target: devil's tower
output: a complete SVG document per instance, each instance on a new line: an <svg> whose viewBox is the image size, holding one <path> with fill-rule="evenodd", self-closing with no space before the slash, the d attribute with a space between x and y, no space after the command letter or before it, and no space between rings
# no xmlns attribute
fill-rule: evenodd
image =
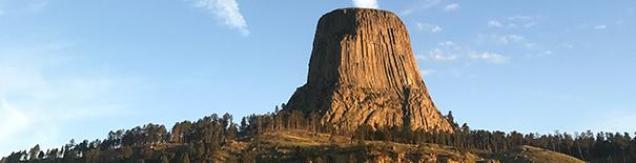
<svg viewBox="0 0 636 163"><path fill-rule="evenodd" d="M353 129L362 124L367 124L375 128L406 125L414 129L424 129L428 131L451 131L450 125L441 115L432 102L418 69L410 44L409 36L406 28L400 19L393 13L386 11L371 9L348 8L335 10L321 17L318 24L309 65L309 71L307 83L298 89L290 99L285 110L301 110L305 112L318 112L322 117L321 122L332 124L336 127L344 129Z"/></svg>

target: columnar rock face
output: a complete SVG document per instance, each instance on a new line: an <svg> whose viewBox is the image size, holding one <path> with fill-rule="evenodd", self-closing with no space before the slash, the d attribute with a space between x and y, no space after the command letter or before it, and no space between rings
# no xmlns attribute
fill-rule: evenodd
<svg viewBox="0 0 636 163"><path fill-rule="evenodd" d="M371 9L348 8L335 10L323 16L319 21L314 41L309 67L307 83L296 91L289 101L286 110L301 110L305 112L318 112L322 117L321 122L330 124L343 129L353 129L362 124L367 124L375 128L395 126L408 126L413 129L424 129L428 131L447 131L452 132L449 123L441 115L432 102L418 69L410 44L409 36L406 27L396 15L387 11Z"/></svg>

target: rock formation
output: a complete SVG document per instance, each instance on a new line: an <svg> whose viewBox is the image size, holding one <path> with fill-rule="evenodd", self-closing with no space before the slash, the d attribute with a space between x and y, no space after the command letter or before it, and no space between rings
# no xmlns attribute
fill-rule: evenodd
<svg viewBox="0 0 636 163"><path fill-rule="evenodd" d="M336 127L347 129L353 129L362 124L367 124L374 128L396 126L408 126L413 129L424 129L428 131L445 131L452 132L448 121L443 118L432 102L418 69L410 44L409 36L406 27L396 15L387 11L372 9L348 8L335 10L321 17L317 27L309 67L307 83L298 89L290 99L285 110L301 110L306 113L317 112L322 116L321 122L332 124Z"/></svg>

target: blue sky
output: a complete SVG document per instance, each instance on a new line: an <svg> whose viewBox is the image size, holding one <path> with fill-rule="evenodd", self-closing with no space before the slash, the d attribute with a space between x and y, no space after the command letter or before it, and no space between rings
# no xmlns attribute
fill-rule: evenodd
<svg viewBox="0 0 636 163"><path fill-rule="evenodd" d="M506 1L430 0L378 1L359 0L347 1L313 1L179 0L57 0L0 0L0 156L14 150L31 148L35 143L48 147L58 147L72 139L103 139L108 131L136 126L151 122L171 125L178 121L193 120L214 113L231 112L237 121L243 115L272 111L275 106L286 102L296 88L304 84L316 22L321 15L337 8L356 6L381 8L397 13L409 28L413 47L426 82L437 105L443 113L452 110L458 121L469 123L472 128L496 130L548 133L555 131L636 131L636 85L636 60L634 39L636 35L636 1L570 0Z"/></svg>

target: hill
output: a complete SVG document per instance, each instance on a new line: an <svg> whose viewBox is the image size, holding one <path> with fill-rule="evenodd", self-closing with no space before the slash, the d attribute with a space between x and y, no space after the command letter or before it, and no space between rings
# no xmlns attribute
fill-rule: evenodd
<svg viewBox="0 0 636 163"><path fill-rule="evenodd" d="M498 154L494 159L502 160L500 161L504 162L508 162L529 163L584 163L584 161L578 159L564 154L544 149L525 145L521 145L507 152L502 153Z"/></svg>
<svg viewBox="0 0 636 163"><path fill-rule="evenodd" d="M247 154L256 156L258 162L429 162L433 163L438 162L514 162L547 163L555 162L564 163L583 163L584 161L578 159L564 154L548 150L530 146L520 146L509 151L498 153L481 153L460 149L450 146L435 144L406 144L384 141L354 141L346 137L336 136L325 134L308 133L300 130L269 133L255 138L248 142L236 142L241 145L235 145L236 150L235 154Z"/></svg>
<svg viewBox="0 0 636 163"><path fill-rule="evenodd" d="M50 162L214 162L400 162L544 162L583 162L579 159L595 162L629 162L634 160L636 141L627 135L599 133L597 138L591 137L591 132L572 137L566 133L551 135L520 134L516 132L506 133L498 131L469 130L466 125L451 134L443 132L439 133L424 132L420 130L413 131L397 128L371 130L369 126L363 126L354 132L343 131L324 126L302 117L294 117L300 113L290 114L278 112L264 115L252 115L243 119L241 125L233 123L228 113L220 117L215 114L205 117L193 122L187 121L176 123L169 133L163 125L149 124L126 130L111 131L106 139L102 140L76 142L72 140L62 147L43 150L37 144L33 149L18 151L1 159L0 163L29 162L45 163ZM555 152L547 148L559 150Z"/></svg>

